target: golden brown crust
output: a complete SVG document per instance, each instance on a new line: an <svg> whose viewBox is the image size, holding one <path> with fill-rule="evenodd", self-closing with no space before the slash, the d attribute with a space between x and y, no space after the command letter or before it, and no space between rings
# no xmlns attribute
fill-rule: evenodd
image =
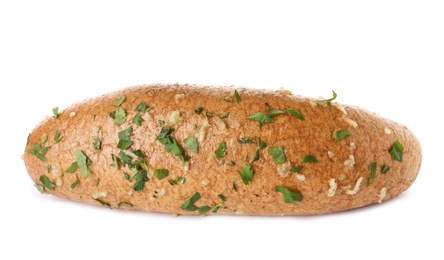
<svg viewBox="0 0 444 260"><path fill-rule="evenodd" d="M232 87L206 87L187 85L144 85L125 89L77 104L63 111L57 119L50 118L38 125L31 135L25 151L24 160L28 171L35 184L41 185L40 177L45 174L56 187L52 190L45 188L46 192L64 198L98 205L102 202L116 209L120 203L122 209L151 211L178 214L199 214L199 211L186 211L179 208L198 191L201 197L195 204L198 208L205 205L211 208L208 214L217 206L217 214L282 215L301 215L324 214L351 209L387 200L406 190L415 180L421 166L421 149L418 140L406 127L359 108L321 102L281 92L237 88L242 100L238 104ZM130 136L133 143L127 150L132 151L141 150L147 161L149 179L140 193L132 188L136 180L125 180L124 173L131 174L133 170L120 166L118 170L110 166L113 162L112 154L119 156L118 133L132 126L133 132ZM164 145L156 139L162 128L159 124L160 119L175 129L171 134L189 157L189 170L185 169L179 157L167 152ZM274 116L274 122L258 127L258 122L245 118L257 112L267 114L269 108L285 111L291 108L298 110L305 117L303 121L286 113ZM276 165L266 148L259 151L260 159L251 163L256 153L258 137L269 146L283 147L287 159L284 164ZM79 169L74 173L65 173L66 169L76 160L75 153L79 149L90 158L91 174L84 180ZM109 113L119 108L112 106L121 96L127 96L120 108L126 110L126 122L122 125L115 125ZM274 191L278 185L302 194L303 199L295 205L284 202L283 193ZM51 146L45 155L46 163L27 152L34 144L38 144L45 135L49 138L42 146ZM144 111L139 113L146 118L140 127L131 122L139 112L133 111L141 101L154 108L146 116ZM249 185L244 184L238 172L246 164L250 164L255 173ZM397 139L404 146L403 161L399 162L391 157L390 150ZM185 147L183 140L191 135L199 139L199 152L195 154ZM352 135L336 143L332 136L332 132L347 129ZM216 159L215 151L221 142L226 142L226 156L221 159ZM169 176L159 181L154 174L155 169L169 169ZM179 111L183 123L169 122L172 111ZM369 186L371 173L369 166L377 162L377 175ZM319 163L302 163L302 157L313 154ZM184 184L171 185L168 181L180 176L186 179ZM101 149L96 151L91 143L95 137L101 137ZM239 144L237 140L249 136L255 144ZM304 166L299 175L290 172L288 167ZM56 131L64 138L56 144L53 138ZM390 171L383 175L379 169L384 165L390 166ZM197 107L203 107L203 112L199 115L194 112ZM282 177L278 172L278 167L285 168ZM222 120L215 115L224 115L229 112L228 116ZM70 187L78 178L78 185L74 188ZM359 190L355 187L361 178ZM206 112L213 114L207 118ZM204 127L207 119L209 126ZM223 194L224 203L219 194Z"/></svg>

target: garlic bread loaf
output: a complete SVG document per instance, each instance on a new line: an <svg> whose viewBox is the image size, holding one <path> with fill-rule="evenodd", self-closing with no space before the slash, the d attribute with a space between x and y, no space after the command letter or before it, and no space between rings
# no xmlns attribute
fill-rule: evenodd
<svg viewBox="0 0 444 260"><path fill-rule="evenodd" d="M180 214L311 215L337 212L382 202L398 195L411 186L421 168L421 144L409 129L400 124L359 108L336 103L336 92L329 99L315 99L298 96L284 90L276 91L226 87L211 87L188 85L157 85L153 84L128 88L78 103L60 112L55 107L54 115L38 125L29 136L24 155L24 161L29 174L39 191L72 200L119 209Z"/></svg>

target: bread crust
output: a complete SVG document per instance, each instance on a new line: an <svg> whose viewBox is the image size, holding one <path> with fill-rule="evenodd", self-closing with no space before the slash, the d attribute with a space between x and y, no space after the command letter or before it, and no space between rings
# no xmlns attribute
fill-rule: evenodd
<svg viewBox="0 0 444 260"><path fill-rule="evenodd" d="M185 210L180 207L197 192L201 197L194 204L198 209L208 205L207 214L286 215L311 215L324 214L347 210L385 201L400 194L413 184L420 169L422 156L420 143L410 130L400 124L360 108L306 98L285 92L228 87L210 87L190 85L170 85L154 84L128 88L76 104L62 111L57 118L50 118L42 122L32 131L25 150L24 161L30 177L36 185L42 186L41 176L46 176L55 186L54 190L44 186L44 192L67 199L128 210L137 210L178 214L199 214L199 210ZM112 154L118 157L121 150L117 146L120 132L130 127L134 130L129 137L133 144L125 150L132 152L140 149L146 160L148 182L144 183L142 191L134 190L135 179L127 180L124 173L130 175L134 171L121 163L117 169L110 166L113 162ZM156 139L164 126L159 126L159 119L174 129L170 134L183 149L183 156L189 155L188 166L184 166L179 156L166 151L165 145ZM90 175L84 179L79 168L73 173L65 172L76 160L75 152L81 150L90 160ZM259 160L252 162L258 148L258 137L269 146L280 147L284 150L286 159L284 163L276 164L266 148L259 150ZM266 115L269 109L286 112L271 117L275 122L263 124L260 128L258 122L245 118L259 112ZM275 187L282 187L302 195L302 200L291 203L286 203L282 192L277 192ZM44 156L46 163L28 151L36 147L46 135L49 139L40 146L49 147ZM390 152L396 140L404 147L402 163L393 159ZM126 121L121 125L115 125L110 113L120 108L126 112ZM251 180L246 186L239 175L244 165L250 165L254 172ZM190 136L198 138L198 154L187 148L183 140ZM332 133L345 129L352 134L336 143ZM226 143L225 156L217 160L215 152L222 141ZM159 180L154 173L156 169L168 169L168 176ZM153 108L148 112L133 111L142 102ZM305 120L301 120L287 113L290 108L298 110ZM317 159L318 163L304 163L301 159L310 154ZM369 167L373 162L377 164L376 175L369 186L372 173ZM139 113L144 119L140 127L131 121ZM96 150L92 144L95 137L101 140L100 150ZM238 140L249 136L254 143L240 144ZM185 177L185 183L170 184L177 177ZM111 106L123 96L127 97L120 106ZM380 168L385 165L391 168L385 175L381 173ZM290 168L304 166L299 173L291 173ZM62 139L57 143L53 137L57 131ZM179 120L172 115L175 110L180 112ZM239 93L241 100L237 102L234 90ZM194 111L199 107L204 108L199 115Z"/></svg>

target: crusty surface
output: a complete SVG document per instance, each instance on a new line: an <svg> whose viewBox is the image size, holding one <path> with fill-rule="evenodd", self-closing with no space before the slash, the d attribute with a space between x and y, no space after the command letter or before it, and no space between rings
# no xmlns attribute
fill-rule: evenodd
<svg viewBox="0 0 444 260"><path fill-rule="evenodd" d="M196 207L210 206L209 214L286 215L303 215L324 214L352 209L387 200L403 192L414 182L421 166L421 147L415 136L404 126L359 108L325 102L281 92L236 88L242 99L237 103L233 87L208 87L188 85L145 85L125 89L76 104L62 111L57 119L49 118L37 126L31 134L25 150L24 161L31 178L38 186L42 185L40 178L44 174L55 185L54 189L44 188L45 192L68 199L98 205L108 205L115 208L177 214L200 214L197 210L191 211L184 210L180 207L197 192L202 197L194 203ZM135 180L125 180L124 173L130 174L134 171L120 164L118 169L111 167L113 163L112 154L118 156L120 151L118 133L132 126L133 131L130 137L133 144L125 150L132 151L141 150L147 162L148 179L140 192L133 189ZM269 146L282 147L286 156L286 163L293 167L304 166L298 175L286 168L282 177L279 173L277 165L266 148L259 151L260 159L251 163L257 149L258 137ZM159 119L174 129L171 134L184 151L184 155L190 155L188 170L178 157L166 151L165 146L156 139L162 129ZM265 124L260 129L257 121L245 119L257 112L267 114L269 108L286 112L290 108L297 109L306 120L301 120L287 113L274 116L274 122ZM72 173L65 172L76 159L75 154L80 149L90 160L91 174L84 180L79 169ZM49 138L42 146L50 146L45 155L46 163L27 152L35 144L39 144L45 135ZM275 191L278 185L303 195L302 201L293 204L284 202L283 193ZM397 139L404 147L403 159L400 163L392 158L390 150ZM255 171L251 181L246 186L238 173L246 163ZM119 108L126 110L126 122L116 126L109 114ZM191 135L199 139L197 154L187 148L183 140ZM216 158L215 152L221 142L226 142L226 156L220 159ZM352 134L336 143L332 132L347 130ZM160 181L154 174L155 169L169 169L169 175ZM148 113L134 111L139 102L145 102L151 109ZM169 122L172 111L179 111L183 123ZM369 185L371 174L369 167L373 163L377 163L377 171L373 183ZM139 113L146 118L140 127L132 122L133 118ZM302 163L302 157L311 155L318 159L318 163ZM91 142L98 137L101 141L101 150L95 150ZM185 183L170 184L169 180L179 177L185 177ZM255 143L241 144L237 141L244 137L250 137ZM112 106L123 95L127 99L118 107ZM384 165L390 166L390 171L383 175L379 169ZM53 138L56 130L63 139L56 143ZM354 189L361 176L362 180L359 189ZM194 111L199 107L203 107L203 112L198 114ZM228 116L222 120L215 115L222 116L229 112ZM332 179L337 186L336 191L331 185ZM77 187L70 187L77 180ZM211 213L216 207L218 213ZM207 119L209 126L204 127Z"/></svg>

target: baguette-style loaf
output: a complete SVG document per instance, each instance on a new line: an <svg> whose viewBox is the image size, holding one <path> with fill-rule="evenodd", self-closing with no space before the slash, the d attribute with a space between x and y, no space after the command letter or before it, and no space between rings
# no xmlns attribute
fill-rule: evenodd
<svg viewBox="0 0 444 260"><path fill-rule="evenodd" d="M335 103L336 92L331 99L316 99L300 97L284 90L276 91L226 87L208 87L176 84L172 85L147 85L128 88L79 103L68 108L39 124L29 136L24 155L24 161L30 176L40 191L72 200L115 208L177 214L312 215L343 211L385 201L402 193L413 183L420 169L422 155L419 141L405 126L362 109Z"/></svg>

